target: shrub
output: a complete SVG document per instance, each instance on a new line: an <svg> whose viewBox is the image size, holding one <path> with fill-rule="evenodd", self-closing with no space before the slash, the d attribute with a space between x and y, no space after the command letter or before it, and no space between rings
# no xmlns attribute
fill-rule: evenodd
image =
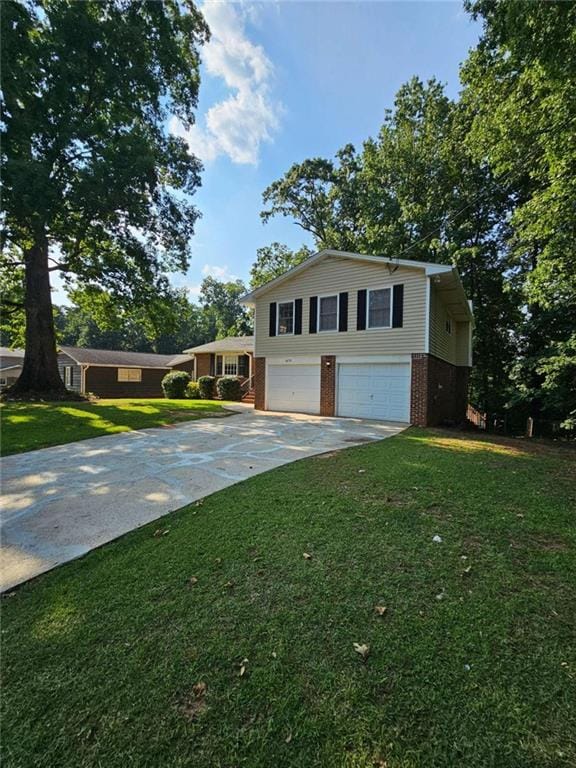
<svg viewBox="0 0 576 768"><path fill-rule="evenodd" d="M165 375L161 383L165 398L178 399L184 399L186 392L186 388L190 381L190 375L184 371L173 371Z"/></svg>
<svg viewBox="0 0 576 768"><path fill-rule="evenodd" d="M198 380L198 384L200 393L200 397L203 399L214 399L215 395L215 378L212 376L201 376Z"/></svg>
<svg viewBox="0 0 576 768"><path fill-rule="evenodd" d="M200 389L199 385L197 381L192 381L188 383L186 390L186 397L189 399L200 399L201 397Z"/></svg>
<svg viewBox="0 0 576 768"><path fill-rule="evenodd" d="M237 401L241 400L242 395L240 381L238 377L232 376L224 376L218 380L217 385L218 395L224 400L228 400Z"/></svg>

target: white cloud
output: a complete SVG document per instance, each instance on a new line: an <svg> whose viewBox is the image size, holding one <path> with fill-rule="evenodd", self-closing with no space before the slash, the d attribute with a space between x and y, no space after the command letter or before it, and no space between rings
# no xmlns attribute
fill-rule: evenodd
<svg viewBox="0 0 576 768"><path fill-rule="evenodd" d="M231 274L228 265L218 266L220 265L215 265L205 264L202 268L202 275L206 276L210 276L222 281L233 281L239 279L236 275Z"/></svg>
<svg viewBox="0 0 576 768"><path fill-rule="evenodd" d="M194 125L188 130L174 117L169 127L173 133L186 139L192 153L208 163L221 155L226 155L234 162L240 164L257 164L261 143L270 141L279 124L278 117L282 110L282 106L270 97L270 86L274 71L273 66L262 47L251 42L246 36L245 21L252 15L250 10L234 4L208 0L201 9L212 32L211 40L203 50L206 72L213 77L222 79L231 93L223 100L210 107L204 116L203 125Z"/></svg>

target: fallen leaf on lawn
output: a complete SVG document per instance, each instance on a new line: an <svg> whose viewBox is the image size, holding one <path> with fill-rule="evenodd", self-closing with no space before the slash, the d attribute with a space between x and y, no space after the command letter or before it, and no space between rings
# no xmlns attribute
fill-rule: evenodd
<svg viewBox="0 0 576 768"><path fill-rule="evenodd" d="M309 553L305 552L303 554L304 559L309 560L311 560L313 556Z"/></svg>
<svg viewBox="0 0 576 768"><path fill-rule="evenodd" d="M201 500L196 501L194 505L194 506L199 507L203 505L203 499L199 499Z"/></svg>
<svg viewBox="0 0 576 768"><path fill-rule="evenodd" d="M432 539L433 542L438 543L442 543L442 539L439 535L435 535Z"/></svg>
<svg viewBox="0 0 576 768"><path fill-rule="evenodd" d="M291 742L292 738L292 733L290 732L286 738L285 741L286 744L289 744Z"/></svg>
<svg viewBox="0 0 576 768"><path fill-rule="evenodd" d="M198 698L205 696L207 689L207 684L204 682L199 682L192 687L192 690L195 696Z"/></svg>
<svg viewBox="0 0 576 768"><path fill-rule="evenodd" d="M379 616L384 616L386 613L388 609L386 606L378 605L377 604L374 608L374 612Z"/></svg>
<svg viewBox="0 0 576 768"><path fill-rule="evenodd" d="M364 644L354 643L353 646L355 652L359 654L364 661L368 658L370 651L369 645Z"/></svg>
<svg viewBox="0 0 576 768"><path fill-rule="evenodd" d="M224 588L230 589L234 587L234 583L233 581L229 581L224 584Z"/></svg>
<svg viewBox="0 0 576 768"><path fill-rule="evenodd" d="M246 657L241 663L239 672L239 676L241 677L245 675L247 667L248 661Z"/></svg>
<svg viewBox="0 0 576 768"><path fill-rule="evenodd" d="M358 474L363 474L367 471L364 469L359 469L358 472Z"/></svg>
<svg viewBox="0 0 576 768"><path fill-rule="evenodd" d="M472 566L470 565L463 570L462 574L463 576L467 576L470 575L472 568Z"/></svg>
<svg viewBox="0 0 576 768"><path fill-rule="evenodd" d="M444 599L445 595L445 594L444 590L436 595L436 600L440 601Z"/></svg>
<svg viewBox="0 0 576 768"><path fill-rule="evenodd" d="M219 565L222 563L222 558L216 558L215 561L216 564Z"/></svg>
<svg viewBox="0 0 576 768"><path fill-rule="evenodd" d="M189 580L189 584L192 586L196 585L198 582L198 578L194 576L192 576Z"/></svg>
<svg viewBox="0 0 576 768"><path fill-rule="evenodd" d="M277 657L277 653L276 652L272 652L272 654L271 654L274 659L278 658Z"/></svg>

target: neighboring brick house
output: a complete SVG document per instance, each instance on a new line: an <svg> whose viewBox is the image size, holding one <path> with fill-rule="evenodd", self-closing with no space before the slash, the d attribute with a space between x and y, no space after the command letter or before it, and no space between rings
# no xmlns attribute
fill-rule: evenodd
<svg viewBox="0 0 576 768"><path fill-rule="evenodd" d="M254 341L254 336L245 336L241 337L230 337L218 340L185 350L184 353L193 357L195 362L195 379L209 375L218 378L226 375L231 376L238 376L242 381L251 380L253 373L252 367L253 363Z"/></svg>
<svg viewBox="0 0 576 768"><path fill-rule="evenodd" d="M5 347L0 347L0 390L8 387L14 384L20 376L24 360L24 349L12 349Z"/></svg>
<svg viewBox="0 0 576 768"><path fill-rule="evenodd" d="M317 253L290 271L243 297L243 303L255 310L254 384L256 409L290 411L397 421L424 426L465 420L473 322L471 303L467 300L457 269L445 265L327 250Z"/></svg>
<svg viewBox="0 0 576 768"><path fill-rule="evenodd" d="M163 396L161 385L162 380L166 374L173 370L183 370L194 376L194 362L192 357L186 354L172 355L81 348L65 346L60 346L58 350L58 365L61 377L68 389L84 394L90 393L103 398L151 398Z"/></svg>

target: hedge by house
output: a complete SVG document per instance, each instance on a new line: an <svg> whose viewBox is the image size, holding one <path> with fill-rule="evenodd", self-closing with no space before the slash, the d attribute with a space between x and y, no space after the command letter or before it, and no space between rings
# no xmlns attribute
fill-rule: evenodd
<svg viewBox="0 0 576 768"><path fill-rule="evenodd" d="M219 397L225 400L240 401L242 396L241 387L239 378L235 376L225 376L217 380L217 389Z"/></svg>
<svg viewBox="0 0 576 768"><path fill-rule="evenodd" d="M186 391L186 397L189 399L201 399L201 394L199 385L197 381L190 381L187 386Z"/></svg>
<svg viewBox="0 0 576 768"><path fill-rule="evenodd" d="M184 371L173 371L165 375L162 381L162 389L166 398L175 399L184 399L186 395L186 389L190 381L190 375Z"/></svg>
<svg viewBox="0 0 576 768"><path fill-rule="evenodd" d="M198 379L198 383L200 394L201 399L214 399L215 395L215 385L216 379L212 376L202 376Z"/></svg>

